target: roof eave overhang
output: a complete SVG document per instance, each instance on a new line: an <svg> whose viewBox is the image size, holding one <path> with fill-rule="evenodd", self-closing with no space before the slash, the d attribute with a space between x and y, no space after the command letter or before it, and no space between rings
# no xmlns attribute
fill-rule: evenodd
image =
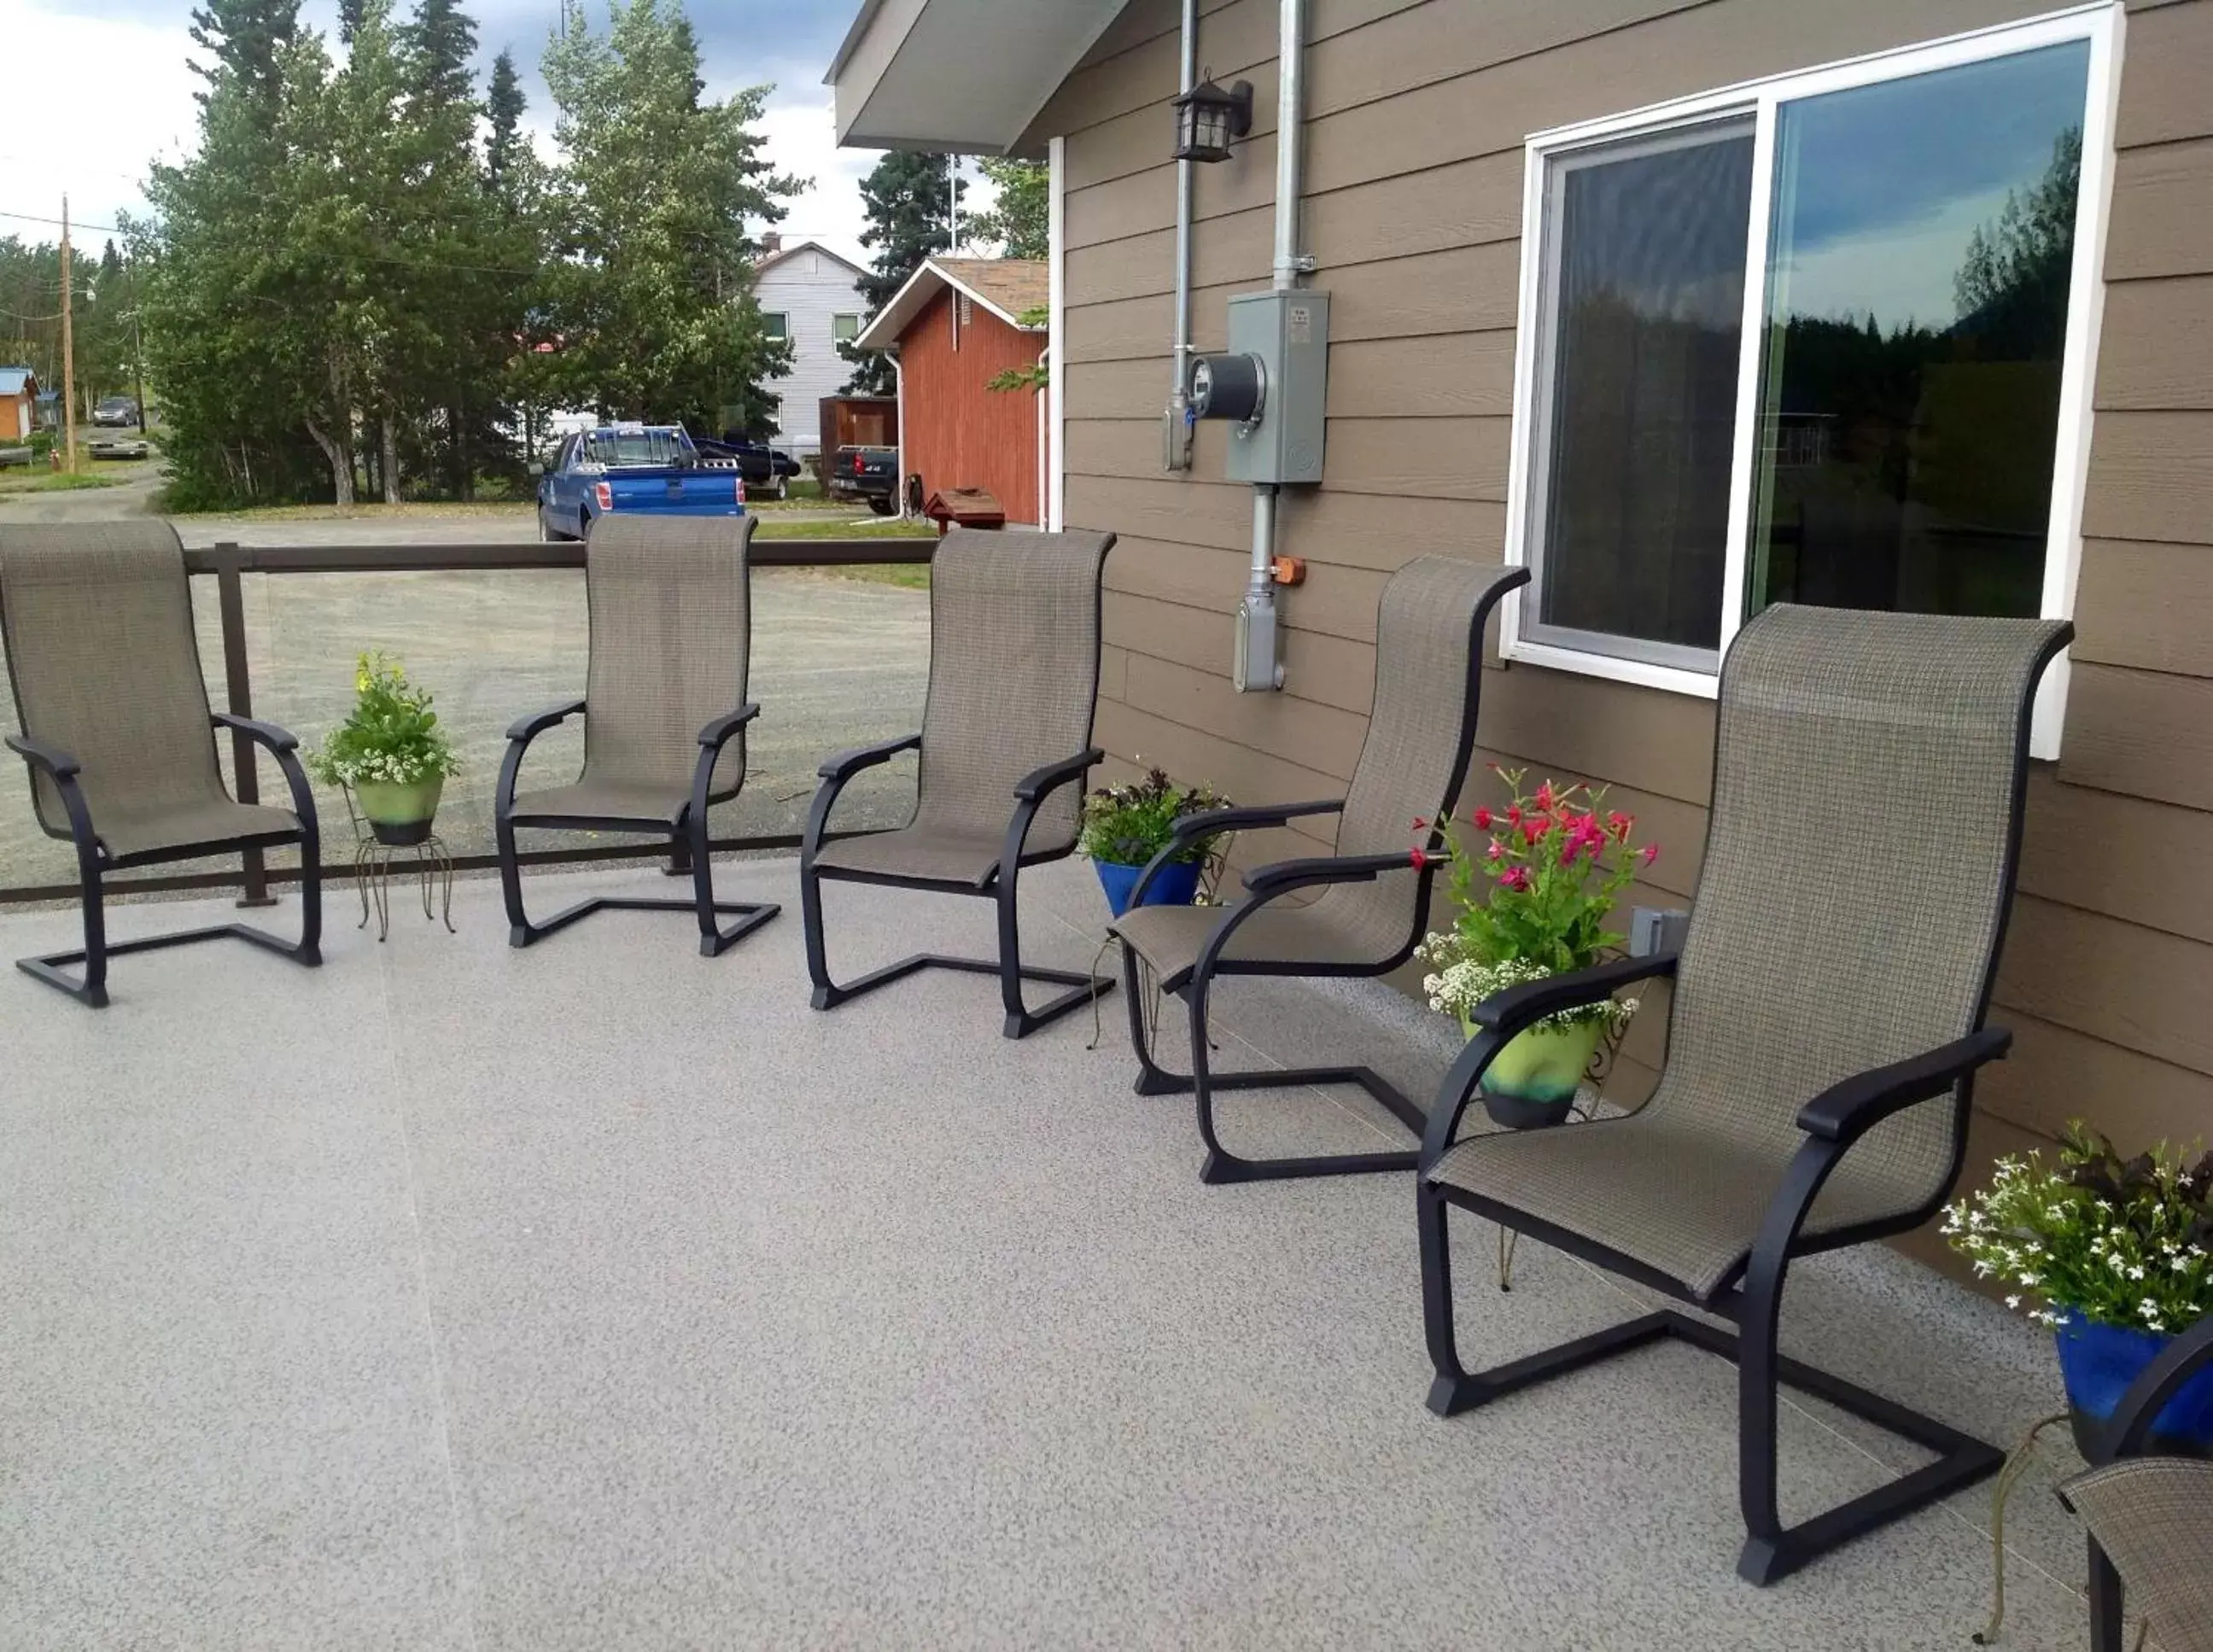
<svg viewBox="0 0 2213 1652"><path fill-rule="evenodd" d="M998 155L1024 152L1023 137L1048 100L1125 5L1127 0L864 0L825 79L833 89L838 142L844 146Z"/></svg>

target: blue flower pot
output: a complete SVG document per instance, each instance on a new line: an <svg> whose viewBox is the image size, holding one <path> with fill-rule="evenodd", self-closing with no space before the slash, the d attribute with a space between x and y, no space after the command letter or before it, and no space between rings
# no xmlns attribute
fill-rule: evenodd
<svg viewBox="0 0 2213 1652"><path fill-rule="evenodd" d="M1197 896L1202 868L1198 862L1183 862L1163 865L1146 890L1143 905L1190 905ZM1143 867L1100 861L1093 862L1113 917L1119 917L1126 912Z"/></svg>
<svg viewBox="0 0 2213 1652"><path fill-rule="evenodd" d="M2082 1435L2082 1418L2103 1425L2110 1418L2131 1383L2173 1339L2169 1336L2089 1321L2076 1314L2054 1333L2067 1397L2078 1416L2077 1438ZM2190 1380L2155 1419L2153 1435L2168 1447L2213 1456L2213 1368L2207 1368Z"/></svg>

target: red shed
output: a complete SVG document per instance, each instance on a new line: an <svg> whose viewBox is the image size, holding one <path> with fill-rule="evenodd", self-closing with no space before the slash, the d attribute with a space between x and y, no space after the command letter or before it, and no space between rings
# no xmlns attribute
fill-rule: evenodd
<svg viewBox="0 0 2213 1652"><path fill-rule="evenodd" d="M1010 522L1039 523L1044 520L1046 399L1037 380L1047 344L1048 271L1044 260L939 257L928 259L860 334L858 347L894 350L899 363L903 475L920 475L924 496L950 488L983 488L997 496ZM1014 388L991 389L990 381L1013 371L1031 376Z"/></svg>

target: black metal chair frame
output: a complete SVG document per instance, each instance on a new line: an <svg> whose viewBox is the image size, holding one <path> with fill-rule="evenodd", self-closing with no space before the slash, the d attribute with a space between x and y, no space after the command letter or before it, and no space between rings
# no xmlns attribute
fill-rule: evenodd
<svg viewBox="0 0 2213 1652"><path fill-rule="evenodd" d="M108 960L115 956L226 938L239 939L310 967L320 966L321 900L320 834L314 798L297 757L297 738L274 724L225 713L210 713L210 731L220 727L254 741L272 753L287 781L300 827L111 856L102 845L78 779L82 766L74 756L27 735L9 735L5 743L52 783L66 813L77 863L85 946L78 949L18 960L19 969L94 1009L109 1004L106 984ZM301 859L302 931L296 942L243 923L214 925L113 942L107 939L102 881L105 873L125 868L296 844ZM82 966L78 978L66 972L72 966Z"/></svg>
<svg viewBox="0 0 2213 1652"><path fill-rule="evenodd" d="M1739 1373L1739 1496L1747 1534L1736 1569L1745 1580L1765 1587L1846 1543L1979 1482L2000 1470L2005 1455L1996 1447L1849 1381L1780 1355L1778 1311L1789 1265L1795 1259L1911 1231L1936 1213L1952 1193L1964 1163L1974 1073L2009 1050L2011 1032L1984 1025L2011 902L1997 917L1975 1018L1977 1030L1946 1045L1842 1080L1802 1106L1795 1121L1805 1137L1790 1161L1745 1262L1703 1297L1678 1281L1620 1253L1478 1194L1429 1180L1431 1168L1446 1155L1486 1067L1513 1036L1556 1011L1598 1003L1637 981L1673 976L1678 954L1623 959L1504 991L1478 1007L1472 1018L1480 1029L1453 1064L1429 1118L1417 1183L1425 1337L1436 1374L1426 1404L1438 1417L1451 1417L1663 1338L1674 1338L1735 1361ZM1460 1362L1454 1332L1448 1215L1454 1204L1728 1321L1734 1332L1667 1308L1487 1369L1471 1373ZM1810 1393L1937 1454L1935 1460L1794 1527L1783 1524L1777 1497L1777 1414L1782 1385ZM1936 1196L1903 1216L1810 1235L1803 1231L1817 1196L1850 1149L1874 1127L1906 1108L1957 1092L1948 1169ZM2021 835L2032 694L2025 696L2016 733L2016 769L2002 887L2012 891ZM2039 673L2072 636L2063 630L2039 662ZM1613 1121L1597 1120L1572 1127L1606 1130Z"/></svg>
<svg viewBox="0 0 2213 1652"><path fill-rule="evenodd" d="M2152 1431L2153 1423L2188 1381L2213 1363L2213 1318L2208 1318L2175 1338L2131 1384L2100 1433L2090 1458L2099 1468L2125 1458L2159 1454L2160 1442ZM2124 1588L2119 1576L2094 1535L2087 1538L2092 1652L2126 1652L2124 1618ZM2060 1500L2074 1511L2062 1487Z"/></svg>
<svg viewBox="0 0 2213 1652"><path fill-rule="evenodd" d="M1213 1071L1207 1013L1213 982L1224 976L1373 978L1405 965L1417 945L1436 874L1434 858L1418 869L1414 924L1404 946L1381 964L1349 966L1229 958L1222 954L1240 927L1271 901L1295 891L1372 881L1381 874L1409 869L1410 852L1297 858L1260 866L1241 878L1248 899L1228 908L1186 976L1162 980L1159 990L1183 998L1189 1012L1192 1072L1180 1075L1159 1064L1143 1017L1135 948L1123 946L1123 976L1133 1048L1141 1069L1132 1088L1141 1095L1192 1093L1206 1155L1200 1175L1209 1185L1413 1169L1419 1156L1413 1149L1359 1154L1255 1159L1232 1153L1220 1141L1214 1118L1213 1093L1222 1090L1357 1085L1418 1137L1428 1124L1428 1113L1368 1065ZM1186 817L1175 824L1173 839L1146 865L1130 896L1133 911L1160 870L1200 838L1230 832L1280 826L1295 819L1342 811L1345 798L1269 806L1242 806ZM1465 783L1472 752L1480 686L1482 637L1490 614L1504 594L1528 580L1526 570L1521 578L1499 583L1472 614L1469 674L1462 713L1462 739L1448 784L1430 818L1447 815ZM1442 833L1432 828L1428 848L1442 850Z"/></svg>
<svg viewBox="0 0 2213 1652"><path fill-rule="evenodd" d="M1013 789L1014 806L1000 856L989 874L975 881L924 879L819 865L816 856L829 837L828 820L841 790L859 773L922 746L920 732L838 754L820 766L821 781L805 825L800 865L803 924L814 1009L826 1011L928 967L997 976L1001 984L1004 1038L1019 1039L1113 989L1112 978L1021 963L1018 922L1018 879L1021 869L1065 859L1075 847L1027 853L1024 845L1040 804L1058 789L1081 783L1106 754L1096 747L1029 772ZM991 899L997 909L998 957L991 960L933 953L915 954L842 984L832 979L826 956L820 884L825 879ZM1071 989L1033 1010L1024 1000L1024 981Z"/></svg>
<svg viewBox="0 0 2213 1652"><path fill-rule="evenodd" d="M573 716L588 715L586 701L580 697L518 720L510 727L495 800L496 845L511 947L522 948L595 912L607 910L692 911L698 919L701 956L716 957L778 915L779 904L717 901L713 887L709 815L715 769L725 744L759 713L759 704L749 703L710 722L700 732L690 799L676 820L615 816L515 814L514 807L521 767L528 747L538 735ZM694 887L691 899L594 895L538 924L530 921L524 907L515 834L517 826L546 830L610 831L665 836L671 839L673 864L680 869L687 863ZM725 928L717 924L718 915L735 915L739 921Z"/></svg>

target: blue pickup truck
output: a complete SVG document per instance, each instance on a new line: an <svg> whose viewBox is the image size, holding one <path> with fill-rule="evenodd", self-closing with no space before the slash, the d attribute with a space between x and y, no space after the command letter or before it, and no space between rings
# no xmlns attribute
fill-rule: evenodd
<svg viewBox="0 0 2213 1652"><path fill-rule="evenodd" d="M613 513L731 516L746 514L741 469L730 459L703 455L683 427L625 423L580 431L564 438L552 460L539 469L536 509L541 539L587 539L599 517Z"/></svg>

